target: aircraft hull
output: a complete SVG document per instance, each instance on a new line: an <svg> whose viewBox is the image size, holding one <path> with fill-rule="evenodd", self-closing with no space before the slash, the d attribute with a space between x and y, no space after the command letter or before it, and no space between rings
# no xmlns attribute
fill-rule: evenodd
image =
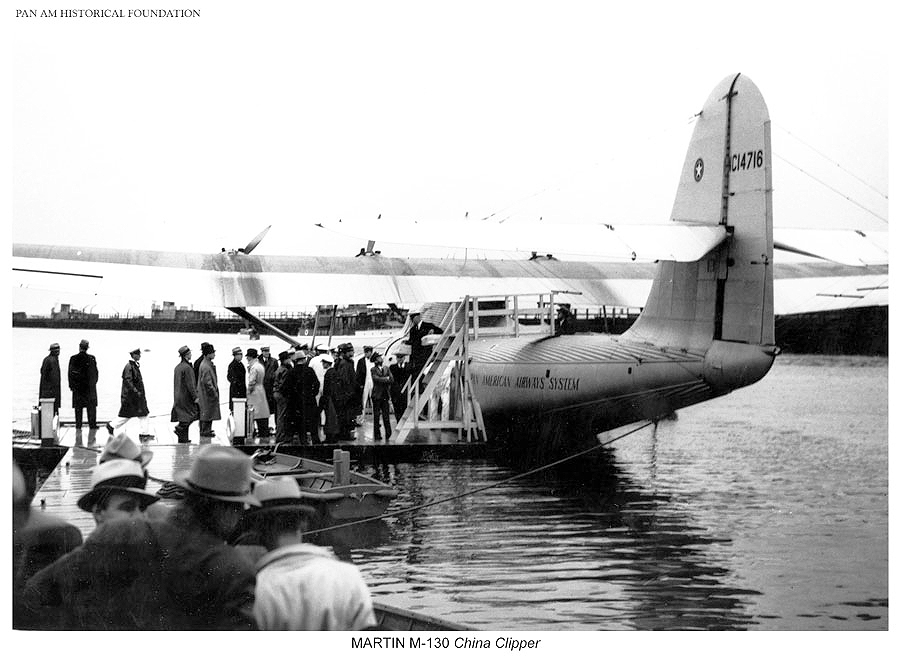
<svg viewBox="0 0 900 662"><path fill-rule="evenodd" d="M585 334L555 338L487 340L470 343L470 372L475 394L484 415L489 441L525 446L532 440L551 451L570 449L577 440L591 442L597 433L642 420L653 420L671 416L677 409L720 396L759 380L767 373L774 360L774 348L713 340L704 351L660 347L647 343L638 343L619 336Z"/></svg>

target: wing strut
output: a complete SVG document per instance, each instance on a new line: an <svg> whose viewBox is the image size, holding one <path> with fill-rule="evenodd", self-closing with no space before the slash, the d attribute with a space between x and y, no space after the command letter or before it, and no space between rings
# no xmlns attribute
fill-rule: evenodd
<svg viewBox="0 0 900 662"><path fill-rule="evenodd" d="M248 312L245 308L239 307L227 307L228 310L236 314L242 318L255 325L266 329L272 334L283 340L293 347L301 344L298 339L291 336L282 330L268 322Z"/></svg>

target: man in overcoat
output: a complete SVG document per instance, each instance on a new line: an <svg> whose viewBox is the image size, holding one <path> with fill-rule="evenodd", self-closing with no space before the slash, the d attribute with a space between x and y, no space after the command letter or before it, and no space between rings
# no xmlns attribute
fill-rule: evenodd
<svg viewBox="0 0 900 662"><path fill-rule="evenodd" d="M233 360L229 363L227 371L227 379L229 383L229 411L233 412L233 402L234 398L247 398L246 377L246 370L242 362L243 358L243 350L239 347L235 347L232 351Z"/></svg>
<svg viewBox="0 0 900 662"><path fill-rule="evenodd" d="M131 418L138 418L140 425L140 441L144 442L154 439L153 435L149 434L149 423L148 419L149 411L146 398L144 384L140 368L141 349L140 348L130 351L130 359L124 368L122 374L122 383L120 400L121 404L117 419L113 422L107 424L107 428L111 435L116 435L121 427L128 423Z"/></svg>
<svg viewBox="0 0 900 662"><path fill-rule="evenodd" d="M54 414L58 413L61 401L61 377L58 357L60 353L60 347L58 343L52 343L49 348L49 353L43 360L40 371L39 398L54 398Z"/></svg>
<svg viewBox="0 0 900 662"><path fill-rule="evenodd" d="M283 443L288 441L287 429L286 429L287 397L283 390L283 385L286 378L293 366L290 354L286 351L282 351L279 355L278 359L280 363L275 373L273 384L273 391L276 404L275 416L276 420L276 443Z"/></svg>
<svg viewBox="0 0 900 662"><path fill-rule="evenodd" d="M334 385L332 397L336 410L339 429L338 440L355 440L355 435L353 430L360 397L357 386L355 366L353 360L353 348L351 343L344 343L339 346L338 358L333 368L334 374Z"/></svg>
<svg viewBox="0 0 900 662"><path fill-rule="evenodd" d="M79 344L79 353L70 357L68 369L68 384L72 394L72 399L75 416L75 427L81 429L83 422L83 410L87 408L88 424L90 429L98 429L96 418L98 370L95 356L87 353L89 346L88 340L81 340Z"/></svg>
<svg viewBox="0 0 900 662"><path fill-rule="evenodd" d="M288 414L288 435L290 439L294 433L298 433L302 444L307 438L311 444L319 443L319 423L320 419L319 410L316 399L319 389L319 382L315 372L308 364L308 354L302 349L295 352L293 359L293 368L286 374L282 387Z"/></svg>
<svg viewBox="0 0 900 662"><path fill-rule="evenodd" d="M191 362L192 354L190 349L186 345L179 348L180 361L174 370L174 402L171 415L171 422L178 422L175 431L178 443L189 443L189 427L192 422L199 419L199 411L197 391L194 372Z"/></svg>
<svg viewBox="0 0 900 662"><path fill-rule="evenodd" d="M197 387L201 443L204 437L208 439L215 436L212 426L212 421L221 419L219 403L219 392L216 368L214 364L215 352L213 345L207 343L202 361L199 366Z"/></svg>

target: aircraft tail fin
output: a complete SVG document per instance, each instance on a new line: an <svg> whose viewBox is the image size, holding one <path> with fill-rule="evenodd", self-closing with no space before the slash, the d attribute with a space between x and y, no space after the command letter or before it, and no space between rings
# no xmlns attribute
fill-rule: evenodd
<svg viewBox="0 0 900 662"><path fill-rule="evenodd" d="M667 346L701 348L716 340L762 345L774 345L771 143L770 122L766 105L759 91L750 79L738 74L729 76L714 89L697 120L688 149L671 216L672 221L705 225L724 225L727 232L725 241L696 262L660 262L644 312L627 333L627 337Z"/></svg>

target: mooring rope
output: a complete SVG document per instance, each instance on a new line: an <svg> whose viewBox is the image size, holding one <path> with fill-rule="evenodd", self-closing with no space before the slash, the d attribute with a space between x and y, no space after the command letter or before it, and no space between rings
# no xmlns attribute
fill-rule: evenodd
<svg viewBox="0 0 900 662"><path fill-rule="evenodd" d="M595 451L612 443L618 441L655 424L655 421L648 421L634 429L584 450L572 454L552 462L516 475L458 494L432 500L425 503L396 511L385 513L381 515L304 532L304 535L308 535L325 532L406 514L436 505L466 497L526 477L572 460Z"/></svg>

